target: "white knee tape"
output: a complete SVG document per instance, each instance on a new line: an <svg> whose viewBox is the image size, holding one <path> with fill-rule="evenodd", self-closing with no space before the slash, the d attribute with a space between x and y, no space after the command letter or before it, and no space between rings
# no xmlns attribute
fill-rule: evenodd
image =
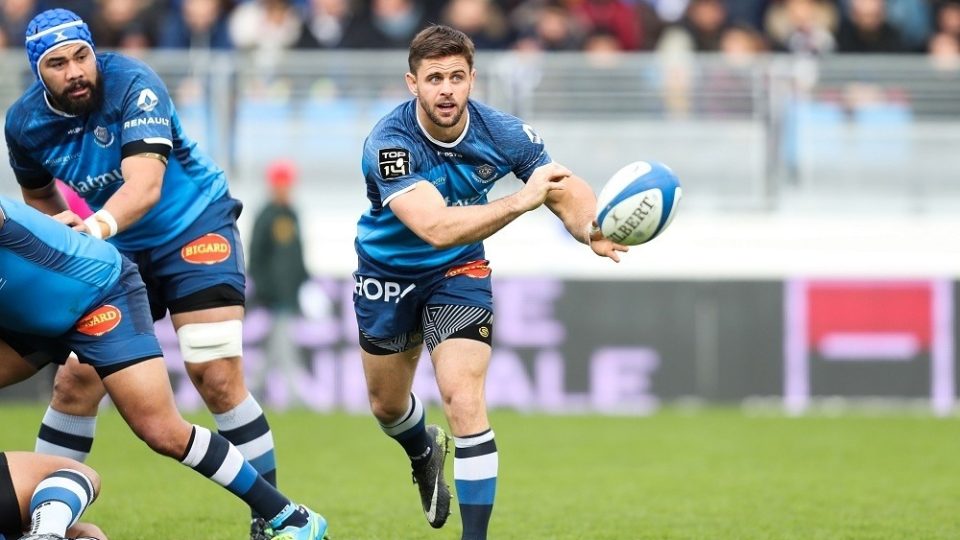
<svg viewBox="0 0 960 540"><path fill-rule="evenodd" d="M242 356L242 320L231 320L214 323L199 323L182 325L177 331L181 353L184 361L191 363L201 363L219 359Z"/></svg>

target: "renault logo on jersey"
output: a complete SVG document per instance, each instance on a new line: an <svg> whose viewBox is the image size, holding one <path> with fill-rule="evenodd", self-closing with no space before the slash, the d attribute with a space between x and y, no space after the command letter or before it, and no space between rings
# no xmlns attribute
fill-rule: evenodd
<svg viewBox="0 0 960 540"><path fill-rule="evenodd" d="M151 89L143 89L138 97L137 106L145 112L150 112L154 110L160 102L156 94Z"/></svg>
<svg viewBox="0 0 960 540"><path fill-rule="evenodd" d="M76 325L76 331L89 336L101 336L113 330L120 324L122 317L120 310L114 306L108 304L100 307L83 317Z"/></svg>
<svg viewBox="0 0 960 540"><path fill-rule="evenodd" d="M383 179L389 179L401 177L409 174L410 170L409 151L405 149L397 148L383 149L379 150L379 165L380 173Z"/></svg>
<svg viewBox="0 0 960 540"><path fill-rule="evenodd" d="M111 146L114 141L114 137L112 133L105 127L101 126L97 126L93 132L94 138L98 145L104 148Z"/></svg>
<svg viewBox="0 0 960 540"><path fill-rule="evenodd" d="M231 245L222 235L211 233L203 236L193 241L182 247L181 252L181 256L183 260L189 263L210 265L219 263L228 259L231 254Z"/></svg>

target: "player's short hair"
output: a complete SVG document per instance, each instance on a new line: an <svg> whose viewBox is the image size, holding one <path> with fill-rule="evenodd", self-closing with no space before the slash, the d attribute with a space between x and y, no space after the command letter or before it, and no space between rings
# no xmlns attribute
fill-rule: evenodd
<svg viewBox="0 0 960 540"><path fill-rule="evenodd" d="M408 64L411 73L415 74L421 62L426 59L450 56L463 56L472 70L475 47L473 42L465 33L445 25L431 25L418 33L413 39L409 49Z"/></svg>

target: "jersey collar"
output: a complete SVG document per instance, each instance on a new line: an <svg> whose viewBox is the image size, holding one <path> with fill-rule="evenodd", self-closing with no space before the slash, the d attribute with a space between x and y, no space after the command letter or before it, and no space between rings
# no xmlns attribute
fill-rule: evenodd
<svg viewBox="0 0 960 540"><path fill-rule="evenodd" d="M466 116L466 120L463 131L457 139L451 142L446 142L440 141L432 137L424 127L420 120L417 108L419 104L417 100L415 100L414 107L414 115L418 126L425 137L434 144L444 148L454 148L465 138L470 126L470 122L469 101L465 112Z"/></svg>

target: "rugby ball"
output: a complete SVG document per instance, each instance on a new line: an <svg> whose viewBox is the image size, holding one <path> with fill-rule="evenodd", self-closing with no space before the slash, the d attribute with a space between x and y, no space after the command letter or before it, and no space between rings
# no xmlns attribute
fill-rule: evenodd
<svg viewBox="0 0 960 540"><path fill-rule="evenodd" d="M658 162L637 161L624 166L611 177L602 189L597 199L597 222L604 237L623 245L638 245L650 241L666 229L675 216L682 192L678 179L670 168Z"/></svg>

